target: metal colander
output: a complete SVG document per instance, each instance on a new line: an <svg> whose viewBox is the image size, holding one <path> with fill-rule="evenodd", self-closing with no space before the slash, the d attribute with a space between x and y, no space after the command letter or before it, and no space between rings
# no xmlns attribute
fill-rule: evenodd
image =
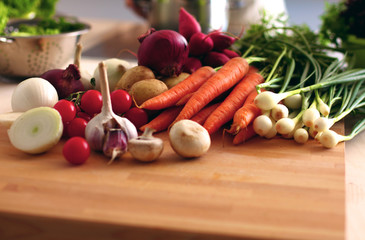
<svg viewBox="0 0 365 240"><path fill-rule="evenodd" d="M83 23L84 27L83 29L76 31L53 35L25 36L0 36L0 75L14 77L23 77L38 76L48 70L62 67L66 64L73 58L75 51L77 42L79 41L81 36L90 30L90 25ZM18 21L10 25L15 28L17 24L24 23L25 21ZM35 20L26 20L26 22L33 21Z"/></svg>

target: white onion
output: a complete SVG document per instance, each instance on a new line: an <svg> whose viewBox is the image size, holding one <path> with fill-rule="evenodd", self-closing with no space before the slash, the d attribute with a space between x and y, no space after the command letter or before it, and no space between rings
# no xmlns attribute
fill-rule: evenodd
<svg viewBox="0 0 365 240"><path fill-rule="evenodd" d="M42 78L34 77L33 78L29 78L23 81L17 85L12 95L11 104L13 112L24 112L33 108L40 107L53 107L57 102L59 100L57 92L54 86L46 80Z"/></svg>

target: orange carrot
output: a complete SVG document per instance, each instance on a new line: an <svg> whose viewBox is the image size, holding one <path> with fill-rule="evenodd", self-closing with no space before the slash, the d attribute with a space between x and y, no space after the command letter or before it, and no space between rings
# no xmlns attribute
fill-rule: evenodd
<svg viewBox="0 0 365 240"><path fill-rule="evenodd" d="M188 94L187 94L180 99L180 100L176 102L175 106L180 106L185 105L195 92L193 92Z"/></svg>
<svg viewBox="0 0 365 240"><path fill-rule="evenodd" d="M143 131L148 127L155 130L157 132L163 131L167 129L175 119L181 110L182 109L182 105L181 107L171 107L164 110L156 117L148 123L139 128L141 129L139 130Z"/></svg>
<svg viewBox="0 0 365 240"><path fill-rule="evenodd" d="M215 132L226 123L231 120L232 120L237 110L242 107L248 95L254 90L256 86L264 81L264 78L259 74L255 72L251 72L244 77L233 89L232 91L226 98L218 108L208 117L203 126L206 128L210 135Z"/></svg>
<svg viewBox="0 0 365 240"><path fill-rule="evenodd" d="M184 96L190 93L194 92L209 78L216 73L214 69L208 66L205 66L200 68L194 72L187 78L170 89L157 96L146 101L139 107L151 110L159 110L173 106Z"/></svg>
<svg viewBox="0 0 365 240"><path fill-rule="evenodd" d="M206 120L208 117L221 103L216 103L214 104L208 105L197 113L190 119L192 120L199 123L199 124L203 125Z"/></svg>
<svg viewBox="0 0 365 240"><path fill-rule="evenodd" d="M242 143L255 136L256 136L256 134L253 127L253 124L251 124L246 127L247 128L241 129L241 131L237 134L236 134L233 140L233 144L237 145Z"/></svg>
<svg viewBox="0 0 365 240"><path fill-rule="evenodd" d="M249 67L248 62L244 58L236 57L231 59L226 63L211 77L201 86L189 100L184 107L178 116L175 121L178 121L184 119L189 119L203 108L210 102L215 98L232 87L246 75L248 71Z"/></svg>
<svg viewBox="0 0 365 240"><path fill-rule="evenodd" d="M233 122L230 129L226 131L232 134L236 134L242 129L246 128L257 116L261 114L261 110L254 104L254 100L257 95L257 91L254 88L248 96L243 106L236 111L233 118Z"/></svg>

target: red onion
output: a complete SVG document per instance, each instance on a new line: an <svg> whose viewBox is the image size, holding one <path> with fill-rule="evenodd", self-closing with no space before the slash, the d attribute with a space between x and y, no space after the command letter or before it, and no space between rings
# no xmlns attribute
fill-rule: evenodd
<svg viewBox="0 0 365 240"><path fill-rule="evenodd" d="M71 94L75 92L82 91L84 91L84 87L81 81L80 80L81 77L80 72L77 66L73 64L71 64L65 69L55 69L49 70L41 75L40 77L47 80L48 81L54 86L57 92L60 99L66 98L67 97Z"/></svg>
<svg viewBox="0 0 365 240"><path fill-rule="evenodd" d="M182 72L182 67L187 58L189 53L188 44L186 40L182 35L175 31L171 30L160 30L158 31L151 31L151 34L147 36L143 36L141 44L138 50L138 65L146 66L158 74L169 77L178 75Z"/></svg>

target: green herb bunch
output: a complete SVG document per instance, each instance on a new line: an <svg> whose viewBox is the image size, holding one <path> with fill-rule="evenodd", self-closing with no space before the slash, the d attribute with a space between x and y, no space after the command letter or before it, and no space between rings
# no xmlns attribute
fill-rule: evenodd
<svg viewBox="0 0 365 240"><path fill-rule="evenodd" d="M330 4L331 3L326 2L324 14L321 16L322 24L320 29L320 33L323 40L328 41L335 44L339 46L348 39L349 35L353 35L359 38L365 38L365 0L343 0L339 2Z"/></svg>

